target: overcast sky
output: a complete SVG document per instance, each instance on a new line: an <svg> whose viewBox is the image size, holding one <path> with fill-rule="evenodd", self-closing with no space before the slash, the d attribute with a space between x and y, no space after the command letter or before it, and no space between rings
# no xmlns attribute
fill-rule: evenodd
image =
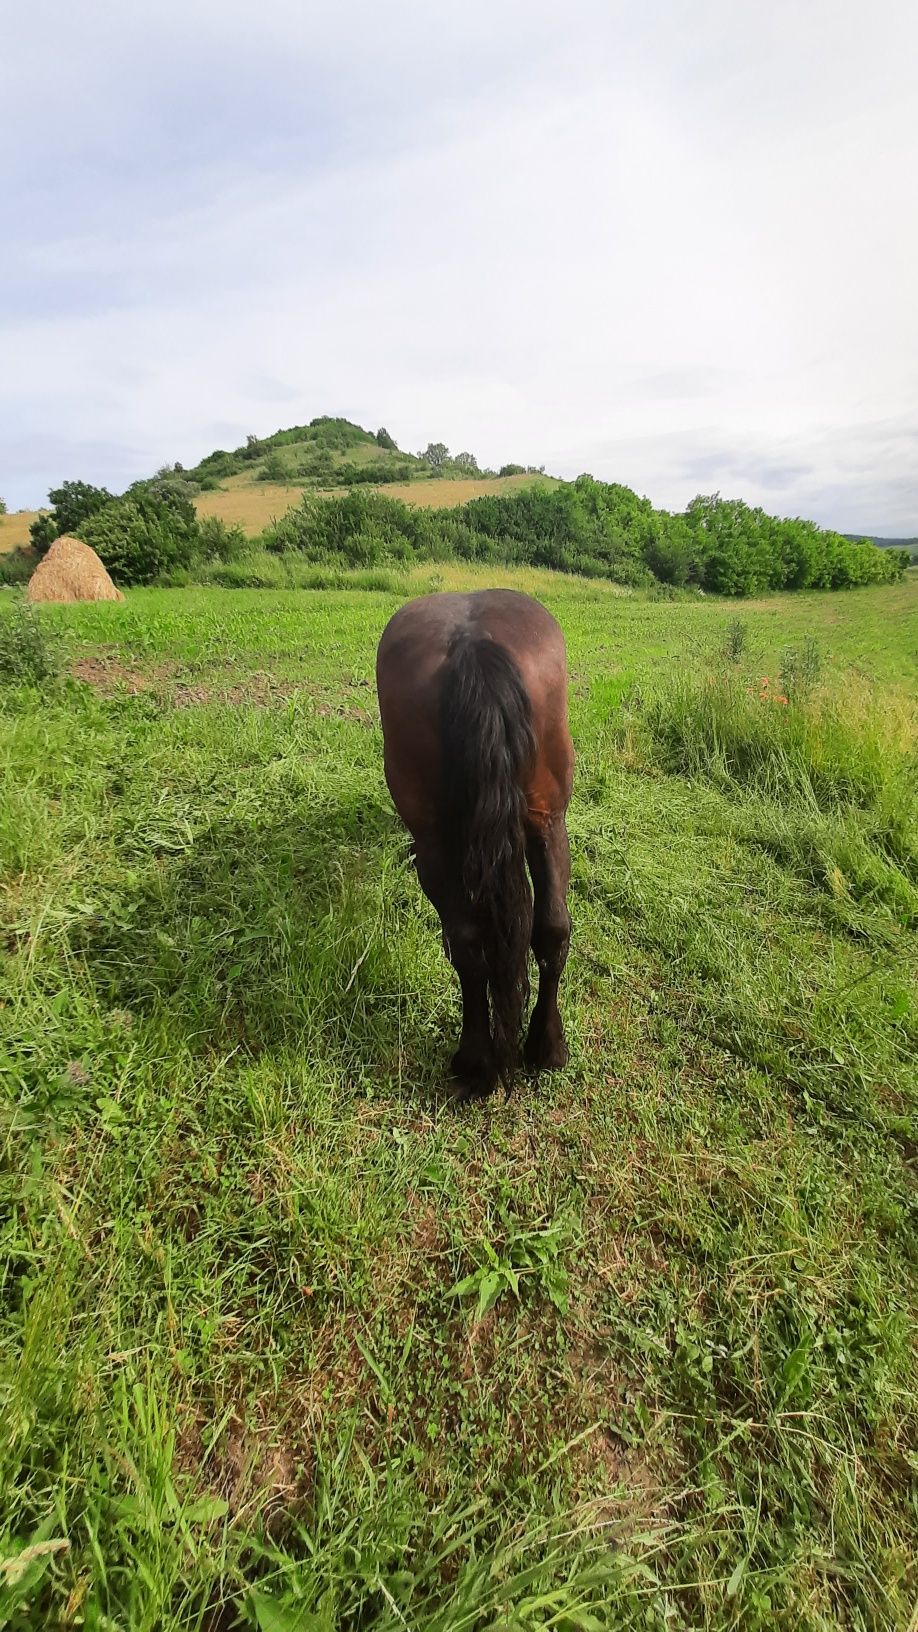
<svg viewBox="0 0 918 1632"><path fill-rule="evenodd" d="M333 0L9 0L4 8L0 110L0 492L11 507L37 505L58 480L79 477L112 486L321 413L344 414L414 450L437 438L492 465L513 459L624 482L671 509L712 490L845 529L918 534L918 4L906 0L516 0Z"/></svg>

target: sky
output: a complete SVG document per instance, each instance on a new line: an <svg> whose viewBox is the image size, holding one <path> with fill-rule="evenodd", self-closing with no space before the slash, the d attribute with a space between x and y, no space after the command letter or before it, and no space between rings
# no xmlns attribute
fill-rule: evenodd
<svg viewBox="0 0 918 1632"><path fill-rule="evenodd" d="M671 510L712 491L849 531L918 535L918 9L913 0L627 0L388 0L259 0L10 0L4 11L0 149L0 493L11 508L37 506L61 479L85 479L119 490L137 477L321 414L343 414L415 451L438 439L493 466L511 460L623 482Z"/></svg>

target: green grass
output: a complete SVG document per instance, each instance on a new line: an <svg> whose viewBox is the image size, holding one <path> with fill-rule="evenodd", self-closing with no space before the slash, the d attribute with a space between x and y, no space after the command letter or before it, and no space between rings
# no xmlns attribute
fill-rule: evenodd
<svg viewBox="0 0 918 1632"><path fill-rule="evenodd" d="M727 635L737 607L699 598L659 602L541 573L494 574L541 595L565 624L579 777L572 812L574 946L563 996L573 1058L565 1073L460 1113L447 1104L441 1078L458 1018L458 996L386 793L372 675L377 637L402 595L477 579L454 566L373 587L372 574L318 593L208 589L134 591L124 603L41 610L85 680L0 685L0 861L4 896L0 1017L4 1170L0 1489L0 1625L99 1629L434 1629L908 1628L918 1589L918 1392L915 1358L915 1061L918 1054L915 585L744 604L745 643ZM761 697L777 688L810 635L822 665L786 706Z"/></svg>

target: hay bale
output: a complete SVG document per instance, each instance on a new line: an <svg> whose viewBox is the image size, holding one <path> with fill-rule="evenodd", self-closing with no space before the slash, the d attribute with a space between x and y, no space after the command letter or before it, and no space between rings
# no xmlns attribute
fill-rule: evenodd
<svg viewBox="0 0 918 1632"><path fill-rule="evenodd" d="M124 600L122 592L115 586L103 564L93 549L75 537L64 535L54 541L29 580L26 592L29 601L66 602L113 600Z"/></svg>

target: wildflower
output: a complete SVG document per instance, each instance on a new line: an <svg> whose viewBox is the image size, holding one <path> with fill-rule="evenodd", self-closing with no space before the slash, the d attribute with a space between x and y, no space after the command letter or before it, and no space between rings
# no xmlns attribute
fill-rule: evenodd
<svg viewBox="0 0 918 1632"><path fill-rule="evenodd" d="M779 695L776 699L779 704L786 706L788 705L788 700L787 696L783 695Z"/></svg>
<svg viewBox="0 0 918 1632"><path fill-rule="evenodd" d="M769 677L766 676L761 678L761 686L766 689L769 685Z"/></svg>

